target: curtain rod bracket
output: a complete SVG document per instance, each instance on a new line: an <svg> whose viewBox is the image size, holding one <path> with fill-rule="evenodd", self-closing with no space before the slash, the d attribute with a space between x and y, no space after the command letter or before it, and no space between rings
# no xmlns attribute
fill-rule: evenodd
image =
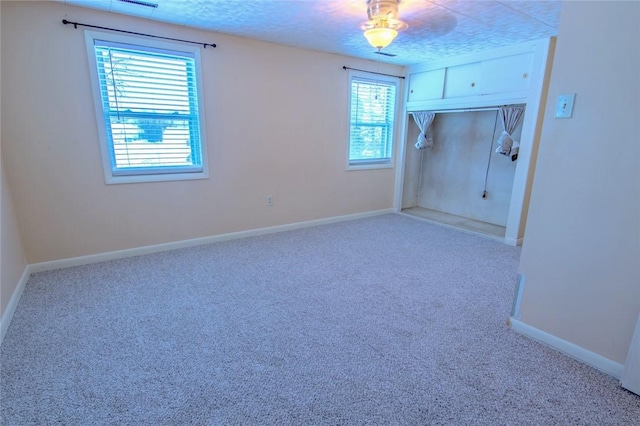
<svg viewBox="0 0 640 426"><path fill-rule="evenodd" d="M202 45L205 49L209 46L215 48L218 46L214 43L207 43L199 42L188 40L173 38L149 34L130 31L107 27L98 26L94 25L86 24L78 22L74 22L63 19L62 22L65 25L73 24L75 30L80 26L86 27L123 33L147 37L167 40L199 45Z"/></svg>

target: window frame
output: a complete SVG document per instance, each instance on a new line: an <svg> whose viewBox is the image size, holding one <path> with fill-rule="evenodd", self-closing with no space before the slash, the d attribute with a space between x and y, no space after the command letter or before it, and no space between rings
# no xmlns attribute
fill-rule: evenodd
<svg viewBox="0 0 640 426"><path fill-rule="evenodd" d="M91 83L103 170L106 184L112 184L209 179L206 128L204 119L206 116L204 103L200 54L201 47L168 42L159 40L151 40L127 35L123 35L90 30L85 30L85 39L88 57ZM112 165L112 158L108 133L106 126L106 120L101 93L101 87L98 72L98 67L95 50L95 40L100 40L109 43L129 45L148 52L159 51L163 53L183 54L193 56L194 62L195 80L198 111L198 130L200 147L201 171L179 171L179 166L167 166L164 171L162 165L156 168L114 171Z"/></svg>
<svg viewBox="0 0 640 426"><path fill-rule="evenodd" d="M348 134L346 148L346 171L394 168L397 136L397 127L400 102L400 82L398 77L375 74L350 69L348 81ZM392 118L391 141L390 156L388 160L382 159L361 160L354 162L350 159L352 134L351 131L352 91L352 87L354 80L366 83L392 85L395 87L395 99L393 103L394 111Z"/></svg>

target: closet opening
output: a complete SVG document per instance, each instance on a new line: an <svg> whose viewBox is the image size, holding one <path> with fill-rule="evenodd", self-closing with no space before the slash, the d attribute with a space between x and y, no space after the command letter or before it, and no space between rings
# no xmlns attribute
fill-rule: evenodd
<svg viewBox="0 0 640 426"><path fill-rule="evenodd" d="M518 146L521 136L524 105L501 107L492 107L472 109L435 111L435 116L431 117L417 111L409 113L405 152L404 177L401 212L427 220L481 234L504 241L516 171ZM510 129L510 139L506 139L502 133ZM423 132L426 123L430 123Z"/></svg>

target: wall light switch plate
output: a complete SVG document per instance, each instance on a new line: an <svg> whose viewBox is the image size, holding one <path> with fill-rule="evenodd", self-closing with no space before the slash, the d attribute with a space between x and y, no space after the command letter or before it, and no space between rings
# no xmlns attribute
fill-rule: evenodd
<svg viewBox="0 0 640 426"><path fill-rule="evenodd" d="M563 94L558 96L556 104L555 118L572 118L573 107L575 99L575 93L571 94Z"/></svg>

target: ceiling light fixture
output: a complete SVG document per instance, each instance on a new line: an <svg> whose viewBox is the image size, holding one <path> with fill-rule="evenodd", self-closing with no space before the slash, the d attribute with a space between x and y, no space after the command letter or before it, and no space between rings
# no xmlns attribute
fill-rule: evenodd
<svg viewBox="0 0 640 426"><path fill-rule="evenodd" d="M371 45L379 50L389 45L397 35L399 31L406 29L408 25L398 19L398 7L400 0L367 0L367 11L369 20L362 24L361 27L364 31L364 36Z"/></svg>

